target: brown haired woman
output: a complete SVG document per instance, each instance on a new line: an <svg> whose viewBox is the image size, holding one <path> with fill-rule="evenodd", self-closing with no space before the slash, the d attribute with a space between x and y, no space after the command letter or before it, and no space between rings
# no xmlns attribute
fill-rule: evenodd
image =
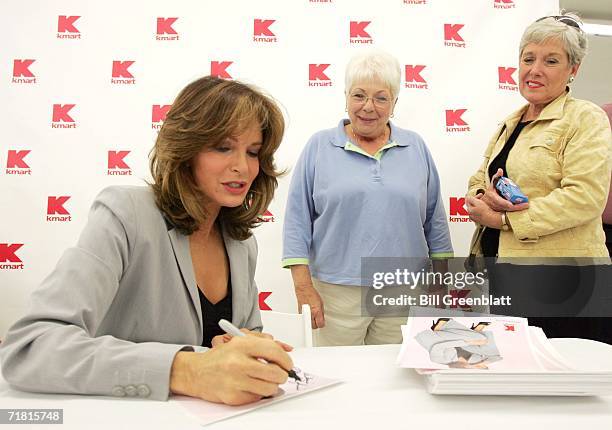
<svg viewBox="0 0 612 430"><path fill-rule="evenodd" d="M284 133L284 120L275 102L248 85L206 76L188 85L177 97L161 129L151 155L151 187L109 187L96 197L86 226L75 247L67 249L55 269L32 295L31 311L12 326L0 351L4 378L19 389L30 391L139 397L166 400L170 392L231 404L247 403L275 393L292 365L289 355L269 336L249 336L228 340L216 326L223 317L242 329L261 331L257 289L254 280L257 246L250 231L272 198L277 182L273 157Z"/></svg>

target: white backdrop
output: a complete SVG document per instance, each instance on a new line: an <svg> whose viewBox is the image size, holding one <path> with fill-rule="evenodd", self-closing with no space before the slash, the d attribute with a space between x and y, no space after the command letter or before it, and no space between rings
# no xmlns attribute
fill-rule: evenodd
<svg viewBox="0 0 612 430"><path fill-rule="evenodd" d="M344 114L343 79L346 60L361 46L377 45L395 55L402 66L402 88L393 120L398 126L418 131L429 145L441 175L442 187L456 255L466 255L472 227L464 213L461 199L469 177L480 164L485 146L501 119L524 102L517 91L518 42L524 27L536 18L557 12L559 0L322 0L142 1L35 0L3 3L3 40L0 45L0 114L3 132L0 138L0 339L13 321L27 309L27 296L53 267L64 249L74 244L86 220L89 205L100 190L109 184L141 184L148 176L148 155L166 106L189 81L212 72L258 85L278 99L284 107L289 126L277 158L279 166L290 171L280 182L277 195L264 218L268 221L255 231L260 249L257 277L263 309L294 311L295 301L289 271L280 269L282 222L291 169L307 139L317 130L334 127Z"/></svg>

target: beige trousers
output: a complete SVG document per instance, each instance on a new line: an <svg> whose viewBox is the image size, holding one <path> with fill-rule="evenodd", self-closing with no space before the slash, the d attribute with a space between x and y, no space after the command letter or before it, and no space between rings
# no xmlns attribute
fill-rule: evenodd
<svg viewBox="0 0 612 430"><path fill-rule="evenodd" d="M313 285L322 298L324 309L325 327L313 331L314 346L372 345L402 343L402 338L400 326L406 323L407 317L370 317L361 315L362 286L349 286L327 283L313 278Z"/></svg>

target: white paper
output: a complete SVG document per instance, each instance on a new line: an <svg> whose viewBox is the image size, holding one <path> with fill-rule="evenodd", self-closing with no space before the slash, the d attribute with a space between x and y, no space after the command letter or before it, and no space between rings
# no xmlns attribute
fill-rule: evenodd
<svg viewBox="0 0 612 430"><path fill-rule="evenodd" d="M238 406L232 406L210 402L200 399L183 396L176 396L172 399L177 401L203 425L206 425L249 412L290 398L295 397L329 386L340 383L340 380L328 378L303 372L298 370L298 375L304 382L297 382L290 377L285 384L280 385L278 394L271 398L263 399L254 403Z"/></svg>

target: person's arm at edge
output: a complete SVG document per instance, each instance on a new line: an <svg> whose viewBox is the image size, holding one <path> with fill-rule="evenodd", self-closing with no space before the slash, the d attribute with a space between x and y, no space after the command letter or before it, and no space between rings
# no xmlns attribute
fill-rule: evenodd
<svg viewBox="0 0 612 430"><path fill-rule="evenodd" d="M282 267L291 269L292 276L298 307L298 312L301 312L302 304L309 304L311 311L311 321L313 328L320 328L325 325L323 303L318 293L313 286L309 264L309 255L312 238L312 226L314 214L314 203L313 199L314 185L314 169L317 141L317 135L314 135L305 147L296 164L289 191L283 229L283 254Z"/></svg>

